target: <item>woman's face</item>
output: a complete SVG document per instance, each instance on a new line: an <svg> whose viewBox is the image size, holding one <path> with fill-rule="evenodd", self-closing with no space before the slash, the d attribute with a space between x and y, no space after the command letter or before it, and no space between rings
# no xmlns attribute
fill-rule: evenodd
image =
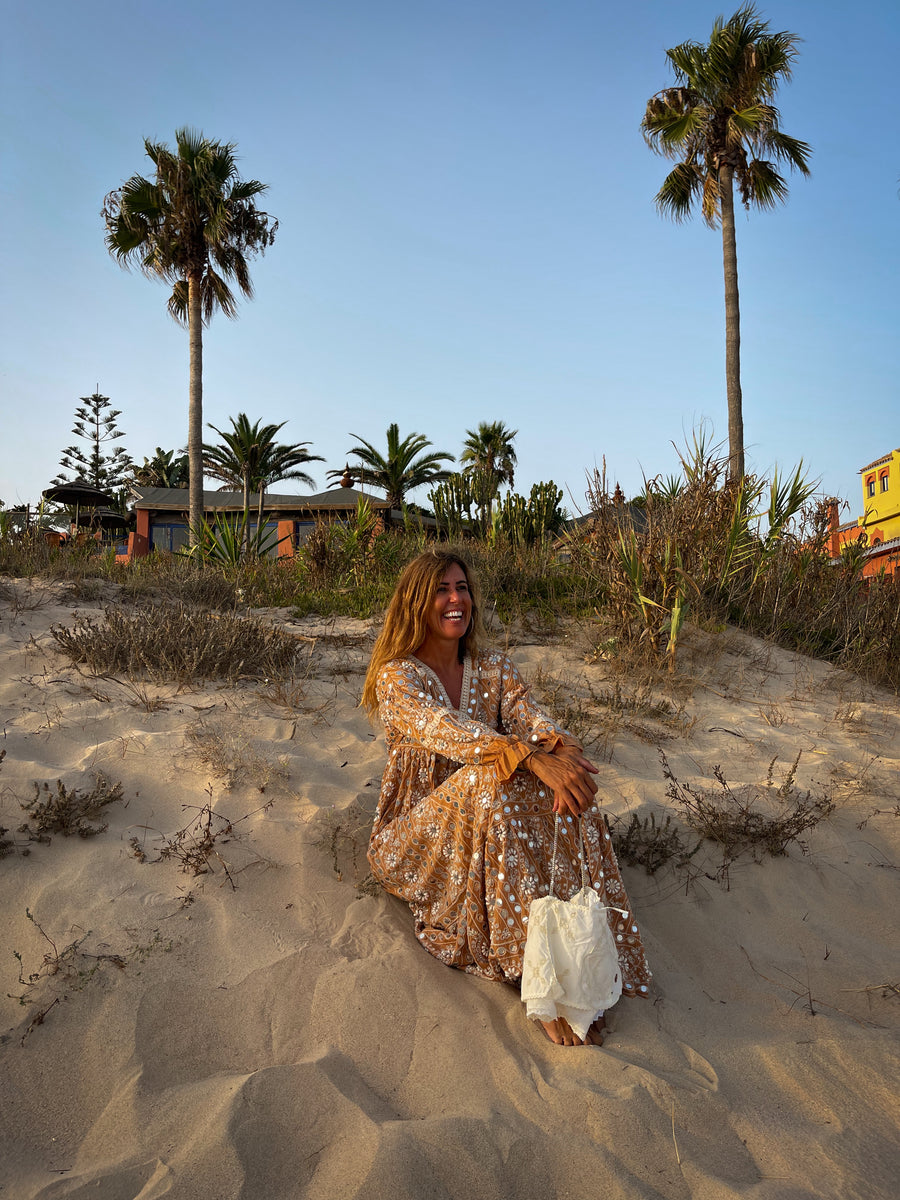
<svg viewBox="0 0 900 1200"><path fill-rule="evenodd" d="M456 564L451 564L438 583L436 593L430 605L427 617L428 636L436 638L443 643L449 640L458 641L468 630L472 612L472 602L467 577L463 568Z"/></svg>

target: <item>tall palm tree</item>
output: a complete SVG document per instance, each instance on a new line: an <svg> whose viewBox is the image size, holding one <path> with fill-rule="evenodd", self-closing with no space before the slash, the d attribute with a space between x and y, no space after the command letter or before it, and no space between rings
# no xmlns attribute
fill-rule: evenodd
<svg viewBox="0 0 900 1200"><path fill-rule="evenodd" d="M450 474L439 465L444 461L455 462L454 455L441 451L423 452L433 444L422 434L412 433L401 441L398 424L394 423L387 428L387 454L383 455L371 444L351 432L351 436L359 439L359 444L349 449L348 454L357 457L363 465L354 472L361 481L385 491L392 510L401 510L407 492L424 485L443 482ZM329 477L338 478L344 472L331 470Z"/></svg>
<svg viewBox="0 0 900 1200"><path fill-rule="evenodd" d="M315 485L312 476L298 468L311 461L323 461L322 456L312 455L305 448L311 443L281 444L275 442L275 437L285 423L261 425L259 420L251 425L246 414L240 412L236 418L230 418L232 431L223 431L212 425L208 426L222 438L224 445L203 444L203 469L206 474L223 482L225 486L243 490L244 514L249 515L249 494L254 491L259 492L258 513L258 528L262 524L265 490L273 483L288 479L300 481L311 487Z"/></svg>
<svg viewBox="0 0 900 1200"><path fill-rule="evenodd" d="M176 132L176 150L145 139L144 148L156 171L153 181L137 175L107 195L103 208L107 248L124 268L137 264L146 276L174 284L167 308L173 318L188 328L190 353L188 431L190 545L198 544L203 513L202 431L202 330L218 307L230 319L237 315L236 299L229 284L234 282L245 297L253 297L247 259L273 243L278 222L256 207L254 199L266 191L266 185L255 180L243 181L238 176L234 144L215 142L186 127Z"/></svg>
<svg viewBox="0 0 900 1200"><path fill-rule="evenodd" d="M482 523L490 518L494 500L503 484L513 487L517 456L512 444L519 430L510 430L503 421L479 423L476 430L468 430L460 460L464 467L464 473L471 476Z"/></svg>
<svg viewBox="0 0 900 1200"><path fill-rule="evenodd" d="M726 378L729 437L729 474L736 479L744 475L744 451L740 356L740 319L733 190L736 182L743 205L768 209L787 198L787 185L775 166L782 163L808 176L809 145L781 132L779 110L771 104L780 82L791 78L798 36L786 32L772 33L751 4L740 8L727 22L718 17L707 45L688 40L666 52L678 84L659 92L648 103L641 126L648 144L655 151L677 162L655 197L658 210L678 221L685 219L698 199L704 221L711 227L722 226L726 321Z"/></svg>

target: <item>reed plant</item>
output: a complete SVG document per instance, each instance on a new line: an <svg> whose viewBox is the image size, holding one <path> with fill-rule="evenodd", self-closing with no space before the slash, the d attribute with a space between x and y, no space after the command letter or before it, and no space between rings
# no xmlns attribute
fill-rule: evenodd
<svg viewBox="0 0 900 1200"><path fill-rule="evenodd" d="M572 555L582 571L594 570L605 600L598 610L598 643L675 668L679 635L689 611L697 624L718 626L727 621L788 648L822 658L894 689L900 687L900 576L862 577L863 555L853 548L836 564L829 559L830 523L834 500L815 497L816 484L805 479L801 465L787 475L775 471L770 480L747 476L737 482L728 476L728 462L695 438L692 449L681 456L682 477L646 480L643 494L630 505L608 490L604 474L595 471L587 491L593 514L573 540Z"/></svg>

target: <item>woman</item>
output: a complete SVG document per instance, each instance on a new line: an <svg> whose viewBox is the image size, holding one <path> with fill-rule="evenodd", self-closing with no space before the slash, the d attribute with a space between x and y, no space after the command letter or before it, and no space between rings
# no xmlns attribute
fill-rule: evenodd
<svg viewBox="0 0 900 1200"><path fill-rule="evenodd" d="M373 873L385 889L408 902L414 913L418 940L439 960L485 978L519 982L531 900L548 893L555 826L559 818L555 894L568 900L582 885L579 858L579 817L588 876L604 904L628 911L612 925L619 951L625 995L648 995L650 975L604 821L595 801L597 769L585 758L578 742L539 711L510 658L483 650L478 591L470 566L455 555L434 549L410 562L398 583L369 664L362 703L383 722L389 755L368 852ZM583 1045L564 1019L542 1023L552 1042L563 1045ZM588 1044L602 1044L602 1015L584 1038Z"/></svg>

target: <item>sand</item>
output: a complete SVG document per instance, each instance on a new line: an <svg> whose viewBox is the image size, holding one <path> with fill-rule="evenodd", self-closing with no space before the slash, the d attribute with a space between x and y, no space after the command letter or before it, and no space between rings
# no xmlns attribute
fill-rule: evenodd
<svg viewBox="0 0 900 1200"><path fill-rule="evenodd" d="M527 1021L516 990L453 972L416 945L405 905L366 885L364 848L383 763L383 741L356 707L373 630L370 621L292 621L286 611L261 614L307 640L296 678L184 689L89 676L59 655L48 629L100 608L61 586L6 581L0 608L0 819L12 848L0 861L0 1195L6 1200L90 1197L94 1200L489 1197L846 1200L894 1197L900 1180L898 880L900 716L897 699L825 666L729 630L688 637L674 684L653 683L653 698L672 701L670 714L587 701L617 684L611 663L586 663L583 632L540 643L526 633L508 640L512 656L558 708L567 698L591 735L609 819L673 813L658 755L662 747L678 781L709 787L717 763L733 787L754 784L772 797L797 755L796 787L833 798L836 808L782 858L742 856L724 874L719 850L705 842L686 870L622 868L655 975L651 1000L622 1000L610 1015L611 1034L604 1048L557 1048ZM17 830L36 781L91 790L98 772L123 789L99 835L34 842ZM221 816L206 874L196 875L175 856L160 857L207 805ZM618 677L623 696L633 698L638 680Z"/></svg>

